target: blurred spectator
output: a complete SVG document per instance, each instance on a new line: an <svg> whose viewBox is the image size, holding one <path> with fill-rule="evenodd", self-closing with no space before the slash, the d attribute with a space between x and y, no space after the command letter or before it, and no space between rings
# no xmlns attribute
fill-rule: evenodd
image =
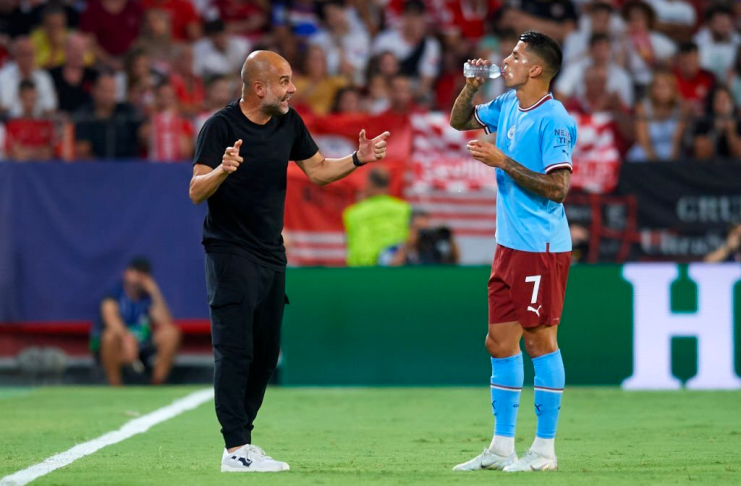
<svg viewBox="0 0 741 486"><path fill-rule="evenodd" d="M207 79L214 76L221 76L226 75L233 76L239 73L247 55L251 48L249 41L243 38L228 33L222 20L217 19L206 23L204 27L205 37L199 40L194 44L195 64L195 74Z"/></svg>
<svg viewBox="0 0 741 486"><path fill-rule="evenodd" d="M93 101L83 107L75 113L74 118L76 122L76 157L80 159L105 158L132 158L139 155L141 118L132 105L128 103L116 103L116 80L110 73L102 73L97 78L92 94Z"/></svg>
<svg viewBox="0 0 741 486"><path fill-rule="evenodd" d="M293 80L297 90L294 95L296 106L305 106L315 114L323 115L329 112L339 89L347 85L347 81L344 77L336 76L329 76L326 70L326 58L322 48L315 45L308 48L304 58L302 74L295 76Z"/></svg>
<svg viewBox="0 0 741 486"><path fill-rule="evenodd" d="M212 0L212 4L216 10L216 17L225 23L227 32L232 35L255 37L262 33L268 25L270 2L267 0Z"/></svg>
<svg viewBox="0 0 741 486"><path fill-rule="evenodd" d="M500 31L497 38L492 38L493 42L482 41L477 48L478 53L477 57L489 60L501 67L504 59L510 55L519 40L519 34L510 29ZM501 78L487 81L479 92L479 101L474 98L475 103L484 103L489 101L504 93L506 89L503 80ZM463 67L459 65L458 70L461 77Z"/></svg>
<svg viewBox="0 0 741 486"><path fill-rule="evenodd" d="M585 92L585 74L589 67L593 66L603 68L607 71L607 78L606 95L614 93L618 94L623 106L633 106L633 85L629 74L617 64L611 60L611 47L609 35L603 33L593 34L590 40L589 56L565 68L556 80L555 89L557 98L566 99L574 96L582 98Z"/></svg>
<svg viewBox="0 0 741 486"><path fill-rule="evenodd" d="M655 73L646 97L636 107L636 115L635 130L637 142L630 151L627 156L630 161L659 161L676 160L680 157L687 113L678 91L676 79L672 72L662 70Z"/></svg>
<svg viewBox="0 0 741 486"><path fill-rule="evenodd" d="M21 106L21 111L18 116L9 120L6 125L6 151L9 158L18 161L39 161L48 160L53 157L54 126L51 120L38 118L34 111L37 101L37 93L33 82L29 80L22 80L19 87L19 98Z"/></svg>
<svg viewBox="0 0 741 486"><path fill-rule="evenodd" d="M675 72L679 92L682 97L687 103L694 115L700 115L704 112L706 98L715 83L715 78L712 73L700 67L698 51L697 45L693 42L681 43L679 50L679 55L676 63Z"/></svg>
<svg viewBox="0 0 741 486"><path fill-rule="evenodd" d="M35 62L38 67L49 69L61 65L65 59L65 47L68 30L66 11L62 6L52 5L47 7L43 10L41 26L37 28L31 33L30 38L34 45L35 49Z"/></svg>
<svg viewBox="0 0 741 486"><path fill-rule="evenodd" d="M367 70L369 79L377 74L382 75L388 83L394 76L400 73L400 65L396 55L389 51L385 51L370 57Z"/></svg>
<svg viewBox="0 0 741 486"><path fill-rule="evenodd" d="M677 42L685 42L689 40L695 28L696 22L696 14L694 6L690 2L683 0L646 0L649 5L653 8L656 14L657 30L663 33Z"/></svg>
<svg viewBox="0 0 741 486"><path fill-rule="evenodd" d="M395 115L405 117L414 112L419 111L419 107L414 102L410 79L406 76L402 75L398 75L393 78L389 84L390 94L390 105L385 114Z"/></svg>
<svg viewBox="0 0 741 486"><path fill-rule="evenodd" d="M158 285L151 275L151 266L148 260L141 258L135 258L124 271L121 282L107 293L100 304L100 317L95 320L91 333L91 348L103 367L109 384L119 387L122 383L121 374L123 366L131 366L137 371L142 372L146 368L152 368L152 384L164 384L170 372L180 341L180 331L175 325L165 300Z"/></svg>
<svg viewBox="0 0 741 486"><path fill-rule="evenodd" d="M362 112L361 97L359 90L354 87L350 86L341 88L337 91L330 113L334 114L357 114Z"/></svg>
<svg viewBox="0 0 741 486"><path fill-rule="evenodd" d="M79 26L80 14L86 7L85 3L78 0L34 0L35 5L30 9L29 14L33 20L33 24L41 24L43 20L43 16L46 10L50 7L62 9L65 14L67 26L71 29L77 29Z"/></svg>
<svg viewBox="0 0 741 486"><path fill-rule="evenodd" d="M465 79L462 74L462 66L466 61L466 57L461 57L454 51L448 50L443 53L442 71L435 85L435 99L434 108L448 113L452 107L455 100L465 84Z"/></svg>
<svg viewBox="0 0 741 486"><path fill-rule="evenodd" d="M541 32L553 38L560 43L576 28L577 13L573 4L570 0L520 0L514 3L515 7L509 7L502 13L501 26L519 33L529 30Z"/></svg>
<svg viewBox="0 0 741 486"><path fill-rule="evenodd" d="M625 106L621 100L617 90L610 91L608 87L610 83L607 65L591 65L585 69L583 77L583 87L566 100L564 104L568 111L573 111L584 114L605 113L618 113L622 112Z"/></svg>
<svg viewBox="0 0 741 486"><path fill-rule="evenodd" d="M462 41L463 46L468 47L483 37L486 30L486 23L502 6L503 1L497 0L459 0L455 1L446 1L443 16L443 21L439 28L445 36L452 36L456 39Z"/></svg>
<svg viewBox="0 0 741 486"><path fill-rule="evenodd" d="M429 214L419 211L413 211L411 218L409 234L405 242L388 248L382 252L378 263L388 266L415 265L458 264L459 253L451 230L445 226L432 227Z"/></svg>
<svg viewBox="0 0 741 486"><path fill-rule="evenodd" d="M172 66L172 73L170 76L169 81L175 91L180 108L181 113L185 116L192 117L201 110L205 99L205 88L203 80L194 73L194 50L192 46L188 44L182 44L177 47L177 53Z"/></svg>
<svg viewBox="0 0 741 486"><path fill-rule="evenodd" d="M165 10L151 9L146 11L144 18L144 23L139 37L133 47L144 50L148 56L151 67L163 76L168 74L173 60L176 54L176 45L173 41L171 33L172 26L169 14Z"/></svg>
<svg viewBox="0 0 741 486"><path fill-rule="evenodd" d="M732 94L735 103L737 107L741 107L741 46L739 46L732 69L729 69L726 78L728 87ZM737 115L741 115L741 112L737 112Z"/></svg>
<svg viewBox="0 0 741 486"><path fill-rule="evenodd" d="M274 34L279 37L294 36L302 40L307 39L319 31L320 23L316 5L314 0L277 0L271 2L272 10L272 22L274 29Z"/></svg>
<svg viewBox="0 0 741 486"><path fill-rule="evenodd" d="M128 101L138 108L143 113L148 113L154 102L154 87L160 83L164 78L159 72L152 68L149 57L143 49L137 48L133 48L127 55L125 63L125 70L117 72L115 76L117 83L117 94L116 98L118 102L123 102Z"/></svg>
<svg viewBox="0 0 741 486"><path fill-rule="evenodd" d="M142 7L146 10L156 9L166 12L171 24L171 33L174 40L179 41L189 40L191 41L200 38L202 34L202 28L198 14L192 2L188 0L141 0Z"/></svg>
<svg viewBox="0 0 741 486"><path fill-rule="evenodd" d="M710 263L735 262L741 262L741 224L736 223L730 227L725 244L721 246L709 254L704 259L704 261Z"/></svg>
<svg viewBox="0 0 741 486"><path fill-rule="evenodd" d="M615 55L619 49L619 45L616 40L616 34L612 29L614 14L614 8L611 4L604 1L596 1L583 6L588 21L582 22L580 28L569 33L565 39L563 45L563 63L566 68L574 63L582 61L585 57L589 55L590 43L591 38L597 34L603 34L608 36L610 40L610 49Z"/></svg>
<svg viewBox="0 0 741 486"><path fill-rule="evenodd" d="M180 162L192 156L194 136L192 122L181 114L174 87L168 83L164 82L155 89L155 111L151 118L149 129L151 141L149 155L150 161L165 162Z"/></svg>
<svg viewBox="0 0 741 486"><path fill-rule="evenodd" d="M26 9L21 9L21 0L0 0L0 37L6 36L7 38L3 40L3 44L17 37L23 35L28 35L34 23L33 18Z"/></svg>
<svg viewBox="0 0 741 486"><path fill-rule="evenodd" d="M12 51L14 62L8 63L0 70L0 112L7 112L11 116L19 116L22 110L18 92L19 85L22 80L32 81L37 94L34 112L35 116L39 116L52 113L57 107L57 99L52 78L47 71L36 68L34 61L35 55L33 43L26 37L19 37L14 40Z"/></svg>
<svg viewBox="0 0 741 486"><path fill-rule="evenodd" d="M713 73L718 80L724 80L728 70L733 64L737 50L741 42L741 36L734 29L733 10L725 4L718 4L709 8L706 14L706 21L704 25L696 35L694 39L699 48L701 66Z"/></svg>
<svg viewBox="0 0 741 486"><path fill-rule="evenodd" d="M310 44L322 47L327 59L327 70L330 75L342 75L353 81L357 85L362 86L365 81L364 77L366 67L370 54L370 38L364 26L352 9L345 7L343 0L327 0L321 4L325 27L309 39Z"/></svg>
<svg viewBox="0 0 741 486"><path fill-rule="evenodd" d="M389 87L385 77L379 73L370 78L367 85L367 95L363 101L364 106L363 111L373 115L381 113L387 110L390 106L389 93Z"/></svg>
<svg viewBox="0 0 741 486"><path fill-rule="evenodd" d="M100 1L87 2L87 6L80 19L80 30L90 35L94 46L93 51L96 59L111 69L118 70L123 68L124 57L138 36L143 17L143 12L138 1L132 0L98 0Z"/></svg>
<svg viewBox="0 0 741 486"><path fill-rule="evenodd" d="M623 38L623 47L629 72L632 74L634 82L641 88L641 95L646 86L651 82L653 69L661 66L674 56L676 52L676 47L672 41L661 33L654 31L655 13L651 6L641 1L631 0L623 4L622 13L627 25L626 34Z"/></svg>
<svg viewBox="0 0 741 486"><path fill-rule="evenodd" d="M419 84L415 90L420 97L430 97L435 79L439 73L439 66L442 56L439 42L427 32L424 3L419 0L409 0L404 5L404 13L399 28L382 31L375 39L373 45L373 52L377 54L387 51L393 53L400 63L400 72L408 76L419 79Z"/></svg>
<svg viewBox="0 0 741 486"><path fill-rule="evenodd" d="M741 126L735 117L736 107L730 92L725 86L717 85L709 95L707 101L705 115L702 119L698 121L694 129L694 137L693 141L695 158L700 159L725 158L737 159L741 158Z"/></svg>
<svg viewBox="0 0 741 486"><path fill-rule="evenodd" d="M373 266L378 264L379 256L383 250L389 247L403 243L408 238L411 211L411 207L407 202L389 195L390 176L386 169L379 166L372 169L368 174L368 181L365 193L365 199L345 209L343 217L347 241L347 266Z"/></svg>
<svg viewBox="0 0 741 486"><path fill-rule="evenodd" d="M90 94L98 72L85 66L85 55L87 47L87 41L81 34L73 33L68 36L65 42L65 61L62 65L49 70L59 101L59 110L70 114L76 111L83 105L91 101Z"/></svg>
<svg viewBox="0 0 741 486"><path fill-rule="evenodd" d="M208 84L205 105L204 109L200 113L195 116L194 125L194 134L198 134L208 118L219 110L223 108L238 97L230 78L225 76L213 78Z"/></svg>

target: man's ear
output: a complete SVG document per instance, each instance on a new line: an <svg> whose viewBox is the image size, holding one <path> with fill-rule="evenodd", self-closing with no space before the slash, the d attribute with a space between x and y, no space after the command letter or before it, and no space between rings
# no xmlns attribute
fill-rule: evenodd
<svg viewBox="0 0 741 486"><path fill-rule="evenodd" d="M256 80L258 81L254 81L252 86L254 91L256 95L260 98L264 97L267 93L267 85L264 81Z"/></svg>
<svg viewBox="0 0 741 486"><path fill-rule="evenodd" d="M531 66L529 73L530 77L533 78L541 76L544 74L544 70L542 66L538 64Z"/></svg>

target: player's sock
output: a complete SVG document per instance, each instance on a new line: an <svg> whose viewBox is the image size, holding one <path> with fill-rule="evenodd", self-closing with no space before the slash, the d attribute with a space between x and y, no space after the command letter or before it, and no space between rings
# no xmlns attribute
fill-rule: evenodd
<svg viewBox="0 0 741 486"><path fill-rule="evenodd" d="M535 451L548 457L555 457L554 444L562 395L565 383L565 372L560 350L533 359L535 374L534 386L535 404L535 411L537 418L536 442L532 445Z"/></svg>
<svg viewBox="0 0 741 486"><path fill-rule="evenodd" d="M524 371L522 353L518 353L517 355L505 358L492 358L491 396L493 413L495 417L495 426L494 437L491 443L489 450L499 455L508 456L514 452L514 443L515 429L520 397L524 379Z"/></svg>

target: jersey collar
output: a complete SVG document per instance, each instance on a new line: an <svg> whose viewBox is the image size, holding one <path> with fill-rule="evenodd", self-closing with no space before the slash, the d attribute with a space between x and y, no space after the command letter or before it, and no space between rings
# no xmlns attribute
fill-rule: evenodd
<svg viewBox="0 0 741 486"><path fill-rule="evenodd" d="M547 101L554 98L551 94L552 93L548 93L538 101L529 107L527 108L522 108L518 102L518 107L519 111L524 112L532 111Z"/></svg>

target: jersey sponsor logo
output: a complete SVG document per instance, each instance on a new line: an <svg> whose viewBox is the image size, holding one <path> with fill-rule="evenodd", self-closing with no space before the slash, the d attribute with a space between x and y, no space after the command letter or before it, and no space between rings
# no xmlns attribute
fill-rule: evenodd
<svg viewBox="0 0 741 486"><path fill-rule="evenodd" d="M571 145L571 136L570 132L566 129L562 129L556 128L558 129L554 129L554 139L555 143L554 147L565 145Z"/></svg>
<svg viewBox="0 0 741 486"><path fill-rule="evenodd" d="M540 310L542 307L542 305L539 305L537 309L531 306L528 306L526 310L534 313L539 317L540 317Z"/></svg>

